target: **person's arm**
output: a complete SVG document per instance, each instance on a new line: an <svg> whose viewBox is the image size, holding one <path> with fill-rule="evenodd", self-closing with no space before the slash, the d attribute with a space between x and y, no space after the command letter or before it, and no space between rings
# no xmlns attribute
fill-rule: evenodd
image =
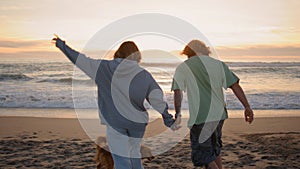
<svg viewBox="0 0 300 169"><path fill-rule="evenodd" d="M87 57L83 54L80 53L66 45L65 41L61 40L57 35L56 37L52 39L56 46L58 48L67 56L69 60L84 72L91 78L94 80L95 80L96 73L100 62L99 60L92 59Z"/></svg>
<svg viewBox="0 0 300 169"><path fill-rule="evenodd" d="M175 126L180 126L181 122L181 106L183 95L181 90L177 89L175 90L174 91L174 99L175 115Z"/></svg>
<svg viewBox="0 0 300 169"><path fill-rule="evenodd" d="M170 128L174 131L179 129L181 126L175 124L175 120L172 115L168 112L168 105L164 99L163 92L157 83L151 75L149 75L149 79L151 82L149 86L149 92L147 95L147 100L156 111L157 111L162 115L163 121L165 125L166 126Z"/></svg>
<svg viewBox="0 0 300 169"><path fill-rule="evenodd" d="M181 63L176 69L173 79L171 90L174 91L174 98L175 116L175 125L180 125L181 121L181 107L183 96L182 91L185 91L186 87L185 80L186 76L186 72L189 72L189 68L184 64L182 65Z"/></svg>
<svg viewBox="0 0 300 169"><path fill-rule="evenodd" d="M236 96L243 105L245 109L244 114L246 123L247 122L252 123L252 122L254 119L254 115L252 110L245 95L243 90L239 84L240 83L234 83L234 84L230 86L230 87Z"/></svg>
<svg viewBox="0 0 300 169"><path fill-rule="evenodd" d="M156 82L153 82L151 86L152 86L149 94L147 99L148 101L155 110L159 112L162 116L165 126L170 127L172 126L175 121L173 118L173 117L168 111L168 106L166 102L164 101L163 97L163 93L161 89L159 87Z"/></svg>
<svg viewBox="0 0 300 169"><path fill-rule="evenodd" d="M177 89L175 90L174 91L174 104L176 115L175 113L175 118L179 117L180 115L181 117L181 107L182 99L183 95L181 90Z"/></svg>

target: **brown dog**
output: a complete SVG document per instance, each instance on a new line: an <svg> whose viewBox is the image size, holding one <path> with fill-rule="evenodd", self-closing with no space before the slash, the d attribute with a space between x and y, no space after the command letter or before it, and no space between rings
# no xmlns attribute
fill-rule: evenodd
<svg viewBox="0 0 300 169"><path fill-rule="evenodd" d="M106 140L106 138L101 136L97 138L95 146L96 146L97 151L96 155L94 159L96 163L97 169L112 169L114 168L114 164L113 159L111 153L107 150L109 150ZM154 158L151 152L150 148L147 147L142 145L141 148L142 159L143 158L148 158L146 159L151 160Z"/></svg>

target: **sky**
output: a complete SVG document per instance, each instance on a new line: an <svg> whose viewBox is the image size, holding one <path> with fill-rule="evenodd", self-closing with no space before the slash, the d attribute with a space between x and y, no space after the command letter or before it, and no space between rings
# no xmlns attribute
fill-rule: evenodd
<svg viewBox="0 0 300 169"><path fill-rule="evenodd" d="M154 0L150 1L129 0L125 1L109 0L110 1L96 0L79 1L71 0L0 0L0 57L7 57L16 55L25 57L29 55L40 55L47 52L53 54L58 51L50 42L54 33L58 34L76 49L81 50L93 35L102 28L124 17L144 13L157 13L166 14L177 17L190 23L203 33L217 51L223 55L232 56L285 56L300 57L300 1L296 0L247 0L243 1L237 0L214 0L204 1L200 0L192 1L175 0L169 1ZM182 44L174 43L170 39L154 36L142 36L132 39L136 41L141 50L156 49L168 51L175 50L180 50L183 48Z"/></svg>

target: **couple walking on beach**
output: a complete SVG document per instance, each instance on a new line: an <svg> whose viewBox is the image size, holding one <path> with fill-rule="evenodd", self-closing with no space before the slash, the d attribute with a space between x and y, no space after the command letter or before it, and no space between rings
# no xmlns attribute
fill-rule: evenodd
<svg viewBox="0 0 300 169"><path fill-rule="evenodd" d="M253 113L242 89L239 84L239 79L228 67L224 62L209 57L210 51L208 47L202 42L198 40L194 40L187 44L182 53L188 57L186 61L180 64L176 69L172 85L172 89L174 93L175 119L168 111L168 106L163 97L163 92L155 80L149 72L139 66L142 57L138 48L134 42L130 41L123 42L114 54L114 60L109 60L95 59L89 58L71 48L62 40L57 35L53 40L56 45L73 63L94 80L98 88L98 97L99 115L102 124L106 125L106 131L108 144L114 160L114 167L117 169L142 169L141 155L140 151L141 143L148 121L148 113L143 104L146 99L151 104L153 108L161 114L165 125L174 131L180 129L181 117L181 113L182 91L186 91L188 97L190 117L188 121L188 126L190 129L190 134L192 153L192 161L195 166L204 166L207 168L222 168L220 152L222 145L222 127L225 119L228 118L223 92L223 88L231 88L245 108L245 121L251 123L253 120Z"/></svg>

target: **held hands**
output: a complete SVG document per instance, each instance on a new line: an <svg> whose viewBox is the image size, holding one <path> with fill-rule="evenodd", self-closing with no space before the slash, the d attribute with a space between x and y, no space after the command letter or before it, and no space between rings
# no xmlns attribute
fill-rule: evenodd
<svg viewBox="0 0 300 169"><path fill-rule="evenodd" d="M244 112L245 120L247 123L248 121L250 125L252 123L254 119L254 115L252 109L250 107L246 107Z"/></svg>
<svg viewBox="0 0 300 169"><path fill-rule="evenodd" d="M175 121L171 127L170 126L171 130L175 131L180 129L182 126L180 125L181 123L181 115L178 115L175 120Z"/></svg>

